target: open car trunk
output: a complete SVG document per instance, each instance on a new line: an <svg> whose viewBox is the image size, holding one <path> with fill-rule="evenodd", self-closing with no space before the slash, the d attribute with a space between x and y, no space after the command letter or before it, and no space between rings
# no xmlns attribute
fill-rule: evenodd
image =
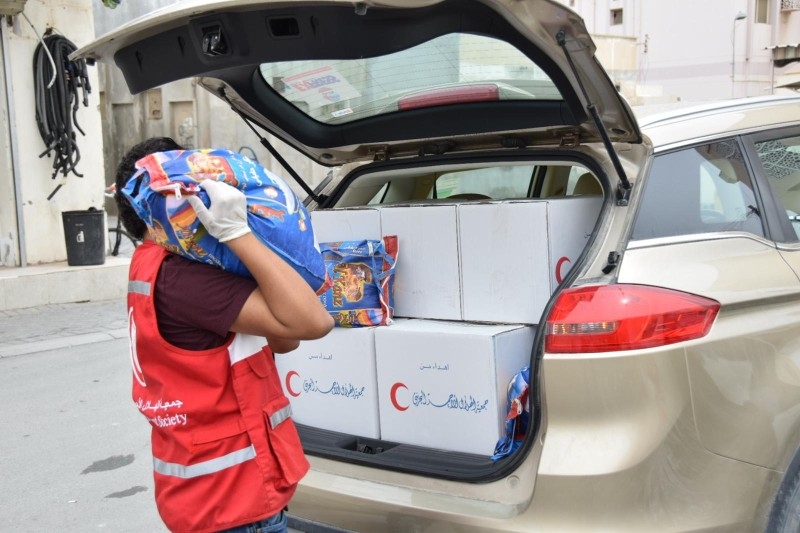
<svg viewBox="0 0 800 533"><path fill-rule="evenodd" d="M359 2L336 0L188 0L134 21L76 52L76 56L116 63L134 94L187 76L232 106L236 113L321 165L333 167L332 177L310 195L309 209L318 243L375 241L396 235L399 249L393 274L393 324L367 327L338 327L322 340L303 342L298 350L275 358L313 469L299 487L293 510L335 523L338 502L332 494L459 516L505 518L520 514L532 498L545 414L538 370L548 305L554 292L574 280L602 217L616 201L625 206L630 186L612 145L636 146L643 140L631 110L594 56L595 47L580 17L554 0L386 0ZM531 388L519 405L531 405L511 431L506 424L509 382L528 366ZM365 306L358 291L374 272L355 265L335 293L356 317ZM513 452L493 458L498 442L506 437Z"/></svg>
<svg viewBox="0 0 800 533"><path fill-rule="evenodd" d="M604 202L599 170L583 152L523 151L500 157L491 153L434 157L414 161L378 162L356 168L328 193L326 202L311 212L314 231L320 246L340 241L379 241L387 236L396 236L399 247L394 272L394 323L369 327L338 327L322 340L302 342L300 349L276 358L286 394L290 398L306 452L319 457L450 480L488 482L506 476L524 457L494 453L499 440L515 437L507 428L509 386L515 375L537 359L543 313L555 289L568 278L593 233ZM380 306L359 293L349 296L346 280L333 289L343 310L340 323L358 322L357 313ZM531 390L530 424L517 425L517 438L536 433L540 420L539 390Z"/></svg>

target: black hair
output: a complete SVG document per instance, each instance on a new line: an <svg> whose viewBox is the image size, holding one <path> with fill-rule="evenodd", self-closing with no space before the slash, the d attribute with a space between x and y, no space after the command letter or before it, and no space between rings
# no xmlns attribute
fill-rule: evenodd
<svg viewBox="0 0 800 533"><path fill-rule="evenodd" d="M153 137L134 145L123 157L117 168L115 180L116 192L114 197L118 210L120 219L125 229L135 238L140 240L144 238L147 228L143 220L138 216L126 197L120 193L136 171L135 163L140 159L152 153L185 149L171 138L167 137Z"/></svg>

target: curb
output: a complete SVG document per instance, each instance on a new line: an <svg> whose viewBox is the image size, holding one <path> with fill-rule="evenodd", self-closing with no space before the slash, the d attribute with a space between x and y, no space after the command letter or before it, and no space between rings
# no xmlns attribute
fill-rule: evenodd
<svg viewBox="0 0 800 533"><path fill-rule="evenodd" d="M107 300L124 297L127 290L127 280L130 258L107 256L104 265L88 266L70 266L65 262L20 267L0 268L0 311L19 309L54 304Z"/></svg>
<svg viewBox="0 0 800 533"><path fill-rule="evenodd" d="M59 337L38 341L4 345L0 345L0 359L22 355L90 344L128 338L128 328L118 328L120 329L111 330L104 332L90 333L64 337Z"/></svg>

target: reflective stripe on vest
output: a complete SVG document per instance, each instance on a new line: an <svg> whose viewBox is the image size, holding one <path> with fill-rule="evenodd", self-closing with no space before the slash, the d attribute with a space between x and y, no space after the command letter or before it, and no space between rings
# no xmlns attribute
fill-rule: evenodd
<svg viewBox="0 0 800 533"><path fill-rule="evenodd" d="M128 292L133 293L140 294L146 296L150 296L151 290L151 285L149 282L141 281L128 281Z"/></svg>
<svg viewBox="0 0 800 533"><path fill-rule="evenodd" d="M255 447L252 446L233 452L221 457L198 463L188 466L175 463L166 462L154 457L153 461L154 465L154 471L160 474L187 479L214 473L243 463L256 457Z"/></svg>
<svg viewBox="0 0 800 533"><path fill-rule="evenodd" d="M274 429L281 423L288 419L292 417L292 412L291 405L287 405L286 407L282 408L269 416L270 428Z"/></svg>

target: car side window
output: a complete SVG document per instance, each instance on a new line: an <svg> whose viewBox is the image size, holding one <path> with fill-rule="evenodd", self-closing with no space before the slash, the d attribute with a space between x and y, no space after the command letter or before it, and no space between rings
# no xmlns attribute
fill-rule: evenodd
<svg viewBox="0 0 800 533"><path fill-rule="evenodd" d="M764 172L782 205L785 214L789 220L799 240L800 238L800 136L793 136L754 143L756 148L756 152L761 162Z"/></svg>
<svg viewBox="0 0 800 533"><path fill-rule="evenodd" d="M521 165L517 166L503 166L460 171L443 174L436 179L435 188L435 198L460 197L482 197L494 199L517 198L524 198L528 197L534 172L536 167L529 165ZM433 198L434 191L430 191Z"/></svg>
<svg viewBox="0 0 800 533"><path fill-rule="evenodd" d="M763 236L764 232L754 191L738 142L734 138L657 155L644 184L644 188L633 232L633 240L726 231L743 231Z"/></svg>
<svg viewBox="0 0 800 533"><path fill-rule="evenodd" d="M369 200L368 205L381 204L391 183L392 182L388 182L383 185L373 197L373 198Z"/></svg>

